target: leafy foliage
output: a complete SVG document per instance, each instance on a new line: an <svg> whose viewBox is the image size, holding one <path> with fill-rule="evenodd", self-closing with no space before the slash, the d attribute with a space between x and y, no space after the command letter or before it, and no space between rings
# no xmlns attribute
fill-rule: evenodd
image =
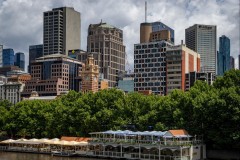
<svg viewBox="0 0 240 160"><path fill-rule="evenodd" d="M32 137L36 138L49 137L59 137L63 135L70 136L88 136L88 132L108 130L112 129L114 130L121 129L128 124L134 124L138 130L148 130L150 125L155 130L163 130L185 128L191 135L203 135L205 141L209 147L216 148L233 148L240 149L240 70L232 70L216 80L213 86L209 86L206 82L197 81L194 86L187 92L176 90L167 96L163 96L151 95L147 96L134 92L125 95L122 91L115 89L103 90L94 94L90 92L84 94L70 91L69 94L52 101L41 101L37 100L31 101L26 100L18 103L14 106L6 100L0 102L0 131L6 131L9 137Z"/></svg>

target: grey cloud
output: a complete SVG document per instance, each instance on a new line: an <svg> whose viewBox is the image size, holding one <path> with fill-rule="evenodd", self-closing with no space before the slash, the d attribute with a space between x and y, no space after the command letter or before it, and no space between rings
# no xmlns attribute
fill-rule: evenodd
<svg viewBox="0 0 240 160"><path fill-rule="evenodd" d="M16 51L22 51L28 54L28 47L29 45L42 43L42 16L43 12L55 7L68 6L74 7L77 11L81 12L82 34L81 36L82 42L81 48L85 50L87 41L87 29L89 24L94 23L99 23L102 19L103 21L120 28L124 30L124 42L128 56L129 66L128 68L133 68L133 50L134 44L139 43L139 24L144 21L144 0L118 0L82 0L78 1L72 0L43 0L39 1L33 0L0 0L0 43L3 43L5 47L12 47ZM184 39L185 32L185 28L197 23L202 24L214 24L218 26L218 37L223 34L227 36L231 39L231 54L236 58L239 53L239 2L235 0L230 0L226 1L220 0L215 1L203 0L148 0L148 13L152 13L148 17L149 22L161 20L162 22L175 29L175 40L176 44L180 43L181 39Z"/></svg>

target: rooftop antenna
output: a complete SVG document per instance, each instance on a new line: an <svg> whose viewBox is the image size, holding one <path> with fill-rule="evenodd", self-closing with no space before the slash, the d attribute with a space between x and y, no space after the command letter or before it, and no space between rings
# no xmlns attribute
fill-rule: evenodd
<svg viewBox="0 0 240 160"><path fill-rule="evenodd" d="M147 23L147 1L145 1L145 23Z"/></svg>

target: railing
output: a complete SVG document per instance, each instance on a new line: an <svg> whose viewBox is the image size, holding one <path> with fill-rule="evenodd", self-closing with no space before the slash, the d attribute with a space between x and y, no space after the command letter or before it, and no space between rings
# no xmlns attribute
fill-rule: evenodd
<svg viewBox="0 0 240 160"><path fill-rule="evenodd" d="M93 139L88 142L93 143L106 143L129 144L134 144L151 145L163 145L168 146L191 145L200 144L203 142L200 140L189 140L183 141L185 140L170 140L162 141L146 140L142 140L128 139L124 140L122 139L106 138L91 138Z"/></svg>
<svg viewBox="0 0 240 160"><path fill-rule="evenodd" d="M160 157L159 159L159 155L151 154L140 154L140 157L138 153L132 153L130 154L132 159L136 159L147 160L159 160L161 158L161 160L190 160L190 156L174 156L164 155L160 155Z"/></svg>
<svg viewBox="0 0 240 160"><path fill-rule="evenodd" d="M7 150L9 148L6 146L0 146L0 150Z"/></svg>
<svg viewBox="0 0 240 160"><path fill-rule="evenodd" d="M122 157L123 153L119 152L107 151L93 151L93 155L95 156L110 157L114 157L118 158Z"/></svg>
<svg viewBox="0 0 240 160"><path fill-rule="evenodd" d="M9 147L8 150L15 151L27 151L36 152L40 150L38 148L34 148L22 147Z"/></svg>

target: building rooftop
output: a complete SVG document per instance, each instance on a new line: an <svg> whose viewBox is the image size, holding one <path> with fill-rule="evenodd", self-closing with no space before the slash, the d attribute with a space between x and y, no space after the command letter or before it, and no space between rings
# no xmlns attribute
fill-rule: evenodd
<svg viewBox="0 0 240 160"><path fill-rule="evenodd" d="M104 28L108 28L113 29L118 27L116 27L106 23L101 22L98 24L90 24L89 26L94 28L97 27L95 28L99 27Z"/></svg>

